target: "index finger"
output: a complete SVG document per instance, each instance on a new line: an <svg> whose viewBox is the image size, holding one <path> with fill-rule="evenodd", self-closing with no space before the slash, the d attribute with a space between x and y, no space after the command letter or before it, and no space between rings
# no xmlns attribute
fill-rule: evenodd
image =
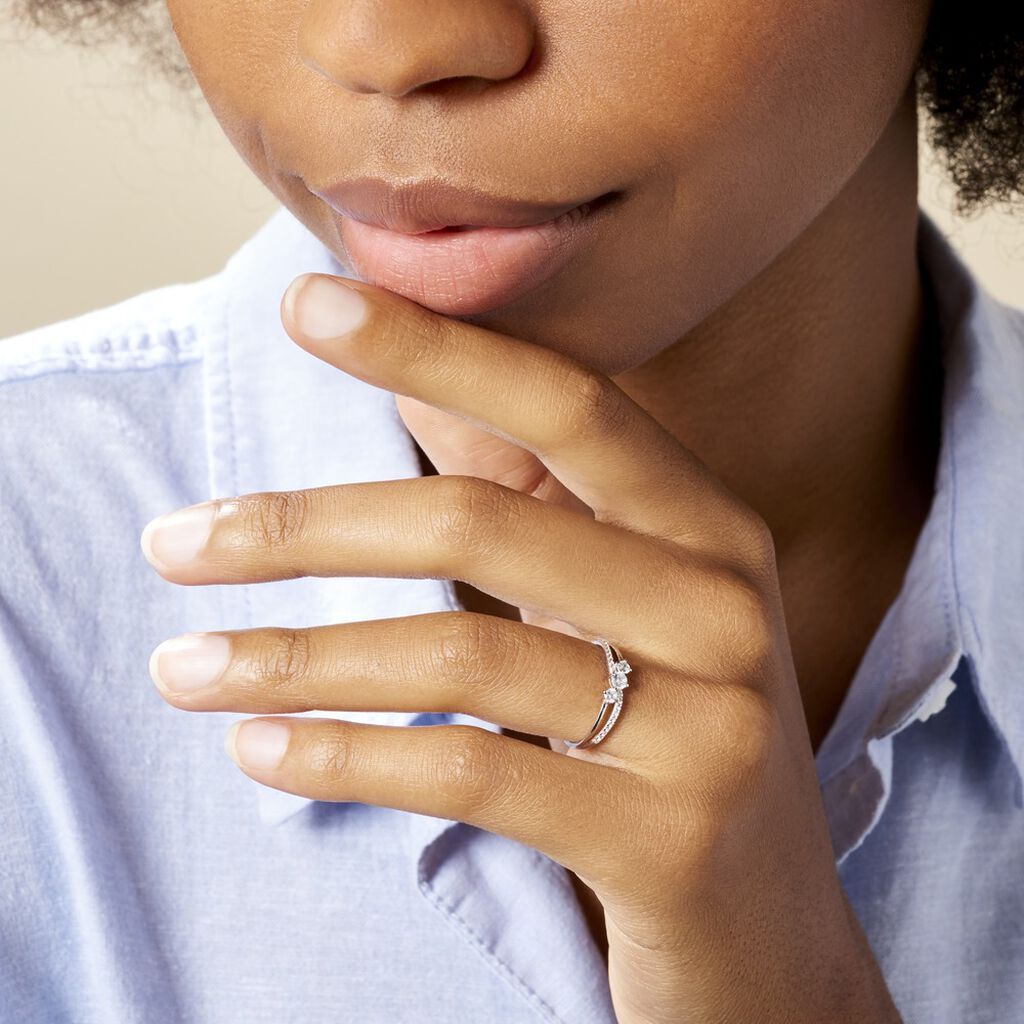
<svg viewBox="0 0 1024 1024"><path fill-rule="evenodd" d="M533 452L564 485L592 508L598 519L707 551L722 549L735 558L739 534L762 541L753 515L707 467L608 377L553 349L440 315L394 293L358 281L321 274L304 274L292 281L281 302L282 323L297 343L315 356L374 385L415 398L466 419ZM722 516L732 518L738 529L730 536L722 528Z"/></svg>

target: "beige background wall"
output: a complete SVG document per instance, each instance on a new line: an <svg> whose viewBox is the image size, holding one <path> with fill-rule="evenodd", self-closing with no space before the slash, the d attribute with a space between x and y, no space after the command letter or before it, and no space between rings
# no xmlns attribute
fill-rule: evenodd
<svg viewBox="0 0 1024 1024"><path fill-rule="evenodd" d="M0 218L5 243L0 249L0 338L107 304L160 284L192 280L216 271L231 252L277 209L277 201L238 157L204 106L198 115L156 76L136 68L136 53L116 47L84 50L0 26L0 138L3 142ZM956 220L947 212L952 189L932 165L934 156L923 145L921 200L997 296L1024 308L1024 210L1014 218L992 212L970 221Z"/></svg>

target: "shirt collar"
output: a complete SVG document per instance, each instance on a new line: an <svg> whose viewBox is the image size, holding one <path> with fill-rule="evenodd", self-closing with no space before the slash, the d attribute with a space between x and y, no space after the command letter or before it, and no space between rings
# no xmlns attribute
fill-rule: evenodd
<svg viewBox="0 0 1024 1024"><path fill-rule="evenodd" d="M902 589L866 651L836 723L817 754L822 782L839 773L871 740L887 736L940 708L960 658L966 655L983 706L1021 774L1024 770L1024 690L1011 684L1024 658L1024 629L1012 627L1020 619L1024 540L1018 521L1024 498L1021 446L1024 429L1024 313L999 302L983 288L930 217L920 209L918 248L923 272L933 286L943 344L944 381L941 442L932 507L918 539ZM290 280L306 271L355 276L284 206L232 256L225 267L222 329L209 331L204 343L204 401L211 496L223 497L261 490L281 490L420 475L415 446L395 407L393 395L328 366L293 343L280 324L279 301ZM356 577L299 579L229 587L233 614L247 625L306 626L460 608L451 581ZM254 783L260 817L278 824L313 801ZM424 717L415 712L312 711L305 715L404 726ZM469 722L496 732L498 726L462 714L432 716L434 720ZM432 835L451 822L424 817L423 828Z"/></svg>
<svg viewBox="0 0 1024 1024"><path fill-rule="evenodd" d="M1017 804L1021 804L1024 772L1024 690L1013 685L1024 657L1022 578L1024 574L1024 533L1019 526L1024 497L1024 313L1001 302L985 289L929 215L920 209L918 251L923 278L931 290L939 320L944 375L941 414L941 436L932 503L914 549L900 591L868 646L833 728L818 751L817 762L837 853L841 858L863 839L882 813L890 786L891 752L888 738L940 711L956 682L969 680L992 727L1005 746L1017 773Z"/></svg>
<svg viewBox="0 0 1024 1024"><path fill-rule="evenodd" d="M1001 302L980 283L933 221L922 211L919 249L930 270L942 324L947 381L943 401L943 441L939 485L944 493L935 540L944 537L947 557L930 598L936 619L941 617L966 656L978 697L996 732L1004 742L1018 772L1018 803L1024 771L1024 689L1015 684L1024 660L1024 532L1021 528L1021 510L1024 505L1024 311ZM897 692L882 718L881 729L896 727L906 717L910 696ZM902 660L909 664L915 640L906 630L902 635Z"/></svg>

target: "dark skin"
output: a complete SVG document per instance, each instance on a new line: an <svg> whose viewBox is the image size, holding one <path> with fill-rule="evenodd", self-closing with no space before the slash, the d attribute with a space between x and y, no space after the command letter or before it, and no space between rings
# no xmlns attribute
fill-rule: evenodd
<svg viewBox="0 0 1024 1024"><path fill-rule="evenodd" d="M452 320L541 346L606 377L711 471L724 490L707 491L707 522L690 521L685 490L660 490L665 453L644 478L660 509L680 514L658 525L721 551L750 551L741 505L767 527L794 673L779 662L770 673L786 740L765 742L763 785L730 803L720 771L707 783L716 857L683 866L652 898L586 863L592 852L535 842L569 867L598 948L607 952L615 1009L623 1021L748 1019L897 1021L864 939L841 898L816 798L811 759L834 720L867 644L896 595L930 504L939 437L937 339L917 267L917 123L911 74L931 9L927 0L741 0L629 5L553 0L442 0L402 4L324 0L238 4L168 0L174 27L206 97L229 138L266 186L348 266L336 216L313 190L355 175L443 177L512 197L551 201L621 189L623 198L587 251L529 294L501 308ZM399 411L421 449L423 474L475 476L570 509L605 466L603 459L561 485L533 450L487 432L490 408L468 420L442 405L415 360L383 369L372 362L395 348L345 350L311 342L287 313L288 333L317 356L396 392ZM653 667L638 677L621 721L590 759L636 765L687 715L658 694L689 693L676 664L661 688ZM470 612L559 629L564 620L460 582L459 595ZM508 381L490 405L515 420L502 404L526 363L505 343L487 351L494 377ZM559 749L560 737L505 727L503 739L535 752ZM335 791L287 771L259 781L323 798ZM173 570L153 562L178 582L221 582L224 563ZM674 794L696 783L698 766L667 764ZM230 578L263 579L273 570L253 557ZM247 707L234 690L188 708ZM735 902L694 918L692 908L734 892ZM593 693L580 694L579 729L592 721ZM678 655L683 660L715 634L713 622ZM801 906L771 902L782 891L801 892ZM763 937L753 959L737 935ZM474 375L449 367L454 392ZM736 975L739 962L755 963L759 978ZM791 851L806 840L807 856L793 869ZM643 850L638 861L657 864L664 851ZM360 797L406 807L378 790ZM629 588L633 564L622 564L619 585ZM292 728L314 743L311 719ZM545 760L549 781L569 766ZM636 831L626 822L617 835L626 847ZM681 743L678 761L695 748L696 735ZM624 461L650 459L650 443ZM596 772L579 791L598 792ZM767 977L778 1002L763 1002ZM673 620L657 636L682 630Z"/></svg>
<svg viewBox="0 0 1024 1024"><path fill-rule="evenodd" d="M814 678L818 684L804 700L812 746L816 753L833 722L867 646L899 590L921 528L930 508L940 437L942 374L933 297L925 292L913 380L917 386L907 407L906 442L909 465L899 527L877 537L875 550L867 549L847 567L846 581L861 580L856 592L851 587L844 615L822 615L833 592L831 580L836 567L827 557L801 564L788 560L782 585L794 658L801 679ZM603 904L573 871L568 873L595 945L607 962L608 944ZM520 610L462 581L455 581L456 594L465 609L510 619L520 619ZM549 739L508 729L504 732L526 742L556 748ZM418 443L416 449L423 475L437 474L437 470Z"/></svg>
<svg viewBox="0 0 1024 1024"><path fill-rule="evenodd" d="M919 279L920 296L911 331L908 391L895 437L890 495L874 516L861 509L862 520L849 526L846 558L838 557L842 549L838 536L832 541L792 543L783 550L777 545L779 572L794 658L800 680L814 680L814 685L801 688L813 752L817 751L833 723L865 650L899 591L916 542L931 505L940 439L942 374L934 298ZM607 961L608 947L604 910L595 893L570 871L570 877L595 944ZM461 581L455 581L459 600L466 609L518 620L519 610ZM506 729L507 733L526 742L557 747L551 740ZM416 447L423 475L438 473L419 443ZM841 611L834 600L841 580L847 590Z"/></svg>
<svg viewBox="0 0 1024 1024"><path fill-rule="evenodd" d="M889 461L881 459L864 479L869 482L859 501L852 501L848 523L836 512L826 533L816 539L810 528L787 543L780 543L781 526L774 531L780 580L794 660L797 668L812 749L816 753L834 721L865 650L900 589L915 544L931 505L940 440L942 373L934 299L919 278L910 292L918 292L906 346L905 395L894 409ZM608 947L603 907L592 890L570 871L570 876L595 943L606 960ZM465 609L518 620L519 610L459 580L455 589ZM557 741L505 729L516 738L557 749ZM438 472L418 443L420 466L425 476ZM647 368L650 375L662 372L656 368ZM837 485L835 493L848 493ZM876 498L865 500L875 490Z"/></svg>

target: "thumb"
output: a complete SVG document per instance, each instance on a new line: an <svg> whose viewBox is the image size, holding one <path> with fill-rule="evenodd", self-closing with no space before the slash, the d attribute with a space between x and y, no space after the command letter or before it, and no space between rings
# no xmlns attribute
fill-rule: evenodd
<svg viewBox="0 0 1024 1024"><path fill-rule="evenodd" d="M434 465L440 474L469 475L487 479L529 495L592 515L592 510L552 475L544 464L531 452L464 419L405 395L395 395L396 406L407 428Z"/></svg>

